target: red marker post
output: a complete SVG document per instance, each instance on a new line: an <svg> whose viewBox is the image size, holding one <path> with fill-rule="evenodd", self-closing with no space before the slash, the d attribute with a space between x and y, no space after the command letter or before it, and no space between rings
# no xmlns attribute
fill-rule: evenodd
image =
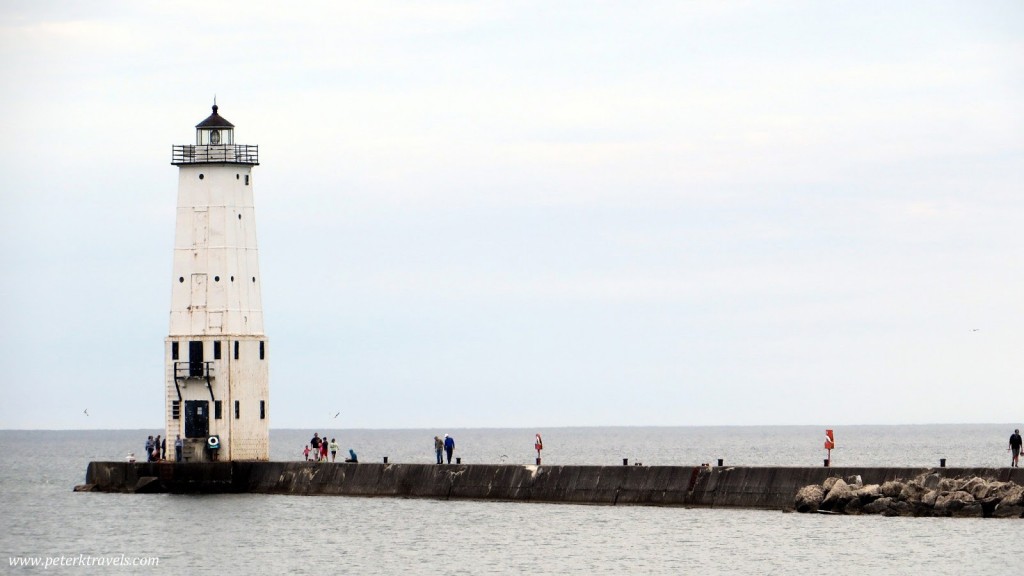
<svg viewBox="0 0 1024 576"><path fill-rule="evenodd" d="M537 452L536 464L539 465L541 464L541 453L543 446L541 435L537 432L535 439L535 448Z"/></svg>
<svg viewBox="0 0 1024 576"><path fill-rule="evenodd" d="M835 446L833 429L826 429L825 434L824 448L828 451L827 456L824 463L826 467L830 467L830 456L831 451Z"/></svg>

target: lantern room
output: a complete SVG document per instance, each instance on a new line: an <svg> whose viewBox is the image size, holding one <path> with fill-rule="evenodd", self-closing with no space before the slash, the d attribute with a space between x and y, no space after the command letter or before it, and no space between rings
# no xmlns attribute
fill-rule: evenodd
<svg viewBox="0 0 1024 576"><path fill-rule="evenodd" d="M233 138L233 125L218 114L218 107L215 103L212 107L212 114L201 122L196 125L196 145L231 145L234 143Z"/></svg>

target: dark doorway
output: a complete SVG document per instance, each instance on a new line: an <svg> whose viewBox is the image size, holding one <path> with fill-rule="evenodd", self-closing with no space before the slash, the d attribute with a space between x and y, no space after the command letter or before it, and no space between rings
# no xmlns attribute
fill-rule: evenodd
<svg viewBox="0 0 1024 576"><path fill-rule="evenodd" d="M204 438L208 436L209 432L209 402L204 400L201 401L185 400L185 435L189 438Z"/></svg>
<svg viewBox="0 0 1024 576"><path fill-rule="evenodd" d="M203 341L189 341L189 373L190 377L203 377L204 375Z"/></svg>

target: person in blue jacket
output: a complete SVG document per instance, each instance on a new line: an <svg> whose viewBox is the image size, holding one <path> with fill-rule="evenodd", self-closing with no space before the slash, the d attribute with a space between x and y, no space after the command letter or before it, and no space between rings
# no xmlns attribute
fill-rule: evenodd
<svg viewBox="0 0 1024 576"><path fill-rule="evenodd" d="M444 447L447 457L447 463L450 464L451 463L452 455L455 445L454 439L447 434L445 434L444 443Z"/></svg>

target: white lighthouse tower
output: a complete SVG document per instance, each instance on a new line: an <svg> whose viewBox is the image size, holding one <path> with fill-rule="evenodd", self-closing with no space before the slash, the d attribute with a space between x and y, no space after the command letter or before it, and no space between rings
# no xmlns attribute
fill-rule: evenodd
<svg viewBox="0 0 1024 576"><path fill-rule="evenodd" d="M218 106L214 103L211 115L197 125L195 144L172 146L172 162L179 170L169 335L165 342L166 436L169 458L174 453L171 447L179 434L184 441L183 461L238 460L269 460L269 348L264 330L254 213L252 168L258 164L258 146L235 144L232 124L218 114Z"/></svg>

